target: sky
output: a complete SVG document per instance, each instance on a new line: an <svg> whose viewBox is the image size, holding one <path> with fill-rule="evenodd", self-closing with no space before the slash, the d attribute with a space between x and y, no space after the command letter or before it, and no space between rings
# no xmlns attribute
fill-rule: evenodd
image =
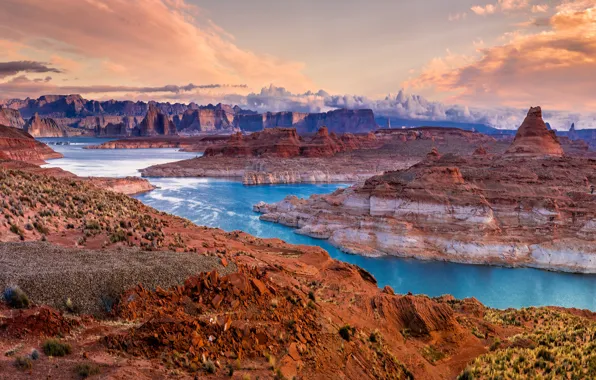
<svg viewBox="0 0 596 380"><path fill-rule="evenodd" d="M210 0L0 0L0 99L34 97L46 94L79 93L90 99L133 99L206 103L224 101L270 110L323 110L340 106L373 108L376 112L393 116L481 122L510 129L530 106L541 105L562 128L574 121L581 127L596 126L596 0Z"/></svg>

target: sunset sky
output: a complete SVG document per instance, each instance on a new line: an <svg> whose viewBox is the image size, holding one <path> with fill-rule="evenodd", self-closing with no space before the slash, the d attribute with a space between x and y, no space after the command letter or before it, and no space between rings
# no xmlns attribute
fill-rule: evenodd
<svg viewBox="0 0 596 380"><path fill-rule="evenodd" d="M271 96L303 96L307 92L381 99L404 88L411 94L419 94L432 101L476 107L510 107L522 109L538 104L553 110L588 113L596 109L596 0L304 0L298 1L256 0L0 0L0 98L35 96L50 93L79 93L95 99L122 98L205 102L244 96L279 87ZM307 102L318 95L307 93Z"/></svg>

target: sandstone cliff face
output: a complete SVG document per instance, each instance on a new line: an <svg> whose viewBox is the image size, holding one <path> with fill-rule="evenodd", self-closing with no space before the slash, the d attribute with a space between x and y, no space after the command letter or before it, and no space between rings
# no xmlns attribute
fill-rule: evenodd
<svg viewBox="0 0 596 380"><path fill-rule="evenodd" d="M0 125L10 126L16 128L23 128L25 123L21 116L20 111L0 106Z"/></svg>
<svg viewBox="0 0 596 380"><path fill-rule="evenodd" d="M68 135L65 129L60 127L53 119L49 118L41 118L37 113L32 117L31 117L25 125L24 130L31 135L35 137L65 137Z"/></svg>
<svg viewBox="0 0 596 380"><path fill-rule="evenodd" d="M26 162L36 164L44 164L46 159L61 158L61 154L54 151L46 145L36 140L29 134L21 129L14 128L0 125L0 158Z"/></svg>
<svg viewBox="0 0 596 380"><path fill-rule="evenodd" d="M198 109L190 109L184 112L176 124L177 130L183 133L204 132L208 132L226 130L232 130L234 127L234 120L235 114L234 110L228 107L225 108L221 105L220 105L209 107L209 106Z"/></svg>
<svg viewBox="0 0 596 380"><path fill-rule="evenodd" d="M542 118L542 112L540 107L531 107L524 121L518 130L512 145L505 154L520 156L542 156L546 155L553 156L562 156L564 153L559 141L554 131L548 129Z"/></svg>
<svg viewBox="0 0 596 380"><path fill-rule="evenodd" d="M267 128L282 127L295 127L300 134L309 133L314 133L321 127L326 126L330 132L343 133L365 133L377 129L377 127L372 110L365 109L361 110L354 110L340 109L325 113L271 112L260 114L238 115L236 119L236 126L243 131L259 131Z"/></svg>
<svg viewBox="0 0 596 380"><path fill-rule="evenodd" d="M494 156L481 154L465 157L434 154L408 169L390 172L368 179L365 183L327 195L314 196L307 200L290 197L274 205L260 204L253 209L265 215L260 218L298 228L297 232L311 236L326 239L347 252L368 255L391 255L469 263L532 267L575 272L596 273L596 195L592 192L596 181L596 162L587 158L575 157L559 157L555 144L544 145L546 153ZM522 146L535 148L536 144L531 141ZM526 130L522 136L533 135Z"/></svg>
<svg viewBox="0 0 596 380"><path fill-rule="evenodd" d="M139 127L139 135L142 136L171 135L176 135L176 129L172 121L163 113L152 103L149 106L148 112L145 117L141 123Z"/></svg>

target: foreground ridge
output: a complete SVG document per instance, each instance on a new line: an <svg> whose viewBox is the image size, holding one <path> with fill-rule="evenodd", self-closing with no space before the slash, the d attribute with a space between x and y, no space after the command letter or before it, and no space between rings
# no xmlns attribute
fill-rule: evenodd
<svg viewBox="0 0 596 380"><path fill-rule="evenodd" d="M209 377L333 379L337 378L428 379L455 378L459 375L485 379L496 374L525 374L534 362L537 373L546 374L564 370L579 376L590 376L593 367L587 349L592 344L595 316L591 312L549 308L500 311L487 308L474 299L456 300L452 296L434 297L395 294L389 286L380 290L374 277L359 267L331 259L325 251L317 247L289 245L277 239L259 239L247 234L197 226L184 219L159 212L130 197L100 188L103 184L40 172L5 169L0 172L0 287L8 289L0 306L0 349L9 354L0 357L1 370L10 377L22 376L23 363L31 362L26 372L35 378L56 370L59 378L70 378L74 367L117 378L177 378ZM565 352L551 345L548 337L561 322L570 328L557 330L560 339L577 351L575 362L564 362ZM28 359L31 349L48 350L47 344L65 351L65 358L36 354L37 360ZM529 365L503 366L494 364L496 360L513 360L523 356ZM14 310L13 293L27 298L25 309ZM458 171L448 170L446 184L462 182ZM47 337L61 337L48 343Z"/></svg>

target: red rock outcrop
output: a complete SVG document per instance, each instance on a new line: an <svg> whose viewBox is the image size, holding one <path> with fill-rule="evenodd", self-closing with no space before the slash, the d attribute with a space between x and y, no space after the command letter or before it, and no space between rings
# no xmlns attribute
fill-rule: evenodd
<svg viewBox="0 0 596 380"><path fill-rule="evenodd" d="M564 153L560 143L554 131L548 129L542 117L542 112L540 107L531 107L525 119L517 132L512 145L506 152L507 155L526 156L562 156Z"/></svg>
<svg viewBox="0 0 596 380"><path fill-rule="evenodd" d="M167 115L163 113L157 108L155 104L150 103L147 113L139 127L139 132L140 136L172 135L177 135L176 128L173 122L169 119Z"/></svg>
<svg viewBox="0 0 596 380"><path fill-rule="evenodd" d="M4 107L0 106L0 125L10 126L16 128L23 128L25 123L21 116L20 112L17 110Z"/></svg>
<svg viewBox="0 0 596 380"><path fill-rule="evenodd" d="M301 157L331 157L338 153L364 148L373 148L377 140L373 134L357 136L351 134L339 136L335 133L329 134L327 127L321 127L317 133L311 136L299 136L295 128L271 128L245 136L240 133L234 134L224 145L208 148L205 152L204 157L222 156L227 157L278 157L282 158Z"/></svg>
<svg viewBox="0 0 596 380"><path fill-rule="evenodd" d="M46 159L60 158L64 156L54 151L48 146L36 140L24 130L0 125L0 158L21 161L36 164L44 164Z"/></svg>
<svg viewBox="0 0 596 380"><path fill-rule="evenodd" d="M66 137L67 135L66 131L62 128L51 118L41 118L36 112L35 115L28 120L23 129L32 136L37 137Z"/></svg>
<svg viewBox="0 0 596 380"><path fill-rule="evenodd" d="M539 113L533 109L512 146L505 155L476 155L461 157L451 154L431 157L405 170L391 171L368 179L364 184L304 200L289 197L275 205L258 204L253 209L264 214L263 219L298 228L299 233L326 239L348 252L369 255L392 255L459 262L533 267L575 272L596 273L596 194L592 194L596 181L596 161L585 157L561 157L560 145L548 131L545 135L546 127L539 120Z"/></svg>

